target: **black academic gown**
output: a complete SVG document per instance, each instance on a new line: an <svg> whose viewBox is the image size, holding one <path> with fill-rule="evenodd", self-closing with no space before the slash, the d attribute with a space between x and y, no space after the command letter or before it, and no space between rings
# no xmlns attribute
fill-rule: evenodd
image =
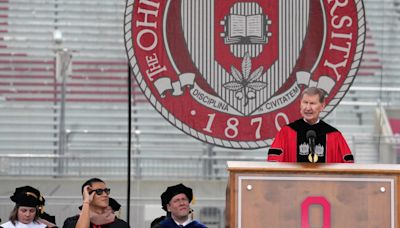
<svg viewBox="0 0 400 228"><path fill-rule="evenodd" d="M168 218L168 219L163 220L159 225L160 228L179 228L179 226L174 222L172 218ZM207 228L206 226L194 220L192 222L185 226L183 227L186 228Z"/></svg>
<svg viewBox="0 0 400 228"><path fill-rule="evenodd" d="M90 223L90 228L128 228L130 227L129 224L124 221L120 219L116 218L112 223L100 225L97 225ZM77 222L79 218L79 215L78 215L71 217L67 218L64 222L63 228L75 228Z"/></svg>

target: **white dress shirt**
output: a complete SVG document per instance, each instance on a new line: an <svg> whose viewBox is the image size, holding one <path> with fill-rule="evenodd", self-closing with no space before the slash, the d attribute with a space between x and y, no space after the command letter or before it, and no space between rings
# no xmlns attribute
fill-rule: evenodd
<svg viewBox="0 0 400 228"><path fill-rule="evenodd" d="M32 222L28 224L21 223L17 221L16 220L15 225L10 221L9 221L5 223L0 225L1 227L6 228L46 228L46 225L41 223L36 222Z"/></svg>

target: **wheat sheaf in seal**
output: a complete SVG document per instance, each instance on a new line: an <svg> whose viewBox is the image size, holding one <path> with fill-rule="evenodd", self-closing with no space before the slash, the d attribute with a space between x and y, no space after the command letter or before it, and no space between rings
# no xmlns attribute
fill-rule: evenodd
<svg viewBox="0 0 400 228"><path fill-rule="evenodd" d="M315 86L327 91L327 105L321 117L331 112L344 96L354 80L361 61L365 39L365 18L362 0L212 0L127 0L125 12L125 45L132 71L142 91L157 111L172 124L187 134L204 142L227 148L255 149L269 146L278 130L285 124L300 118L299 107L300 94L304 88Z"/></svg>

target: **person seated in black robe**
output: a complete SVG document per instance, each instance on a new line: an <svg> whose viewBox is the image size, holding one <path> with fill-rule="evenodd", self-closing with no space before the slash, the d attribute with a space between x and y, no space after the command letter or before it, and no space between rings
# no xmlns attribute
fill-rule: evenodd
<svg viewBox="0 0 400 228"><path fill-rule="evenodd" d="M164 193L162 193L161 198L162 208L167 212L168 216L157 225L152 226L152 228L177 228L181 227L190 228L206 228L206 226L195 220L192 220L189 215L191 212L190 204L193 198L193 193L191 188L189 188L182 184L172 186L168 187Z"/></svg>
<svg viewBox="0 0 400 228"><path fill-rule="evenodd" d="M103 228L130 228L129 224L124 221L120 219L114 214L115 208L113 209L109 204L109 200L110 188L107 187L105 182L98 178L92 178L85 182L82 186L81 193L82 191L83 201L81 211L79 215L74 216L67 218L64 222L63 228L86 228L90 227Z"/></svg>

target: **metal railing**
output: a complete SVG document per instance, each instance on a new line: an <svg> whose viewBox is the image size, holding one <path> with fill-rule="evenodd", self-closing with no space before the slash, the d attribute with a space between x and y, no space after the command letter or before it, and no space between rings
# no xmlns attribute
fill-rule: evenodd
<svg viewBox="0 0 400 228"><path fill-rule="evenodd" d="M120 156L97 156L73 155L31 154L2 154L0 157L0 176L38 176L61 177L90 177L94 176L113 177L125 177L127 172L127 158ZM220 157L198 156L187 156L159 155L155 156L149 155L135 155L132 159L132 177L138 179L146 179L172 177L183 179L218 179L227 177L227 173L225 163L228 160L261 160L266 158L230 157L231 156ZM62 163L62 169L59 168Z"/></svg>
<svg viewBox="0 0 400 228"><path fill-rule="evenodd" d="M64 177L89 177L94 176L117 177L125 177L127 172L127 160L126 156L116 155L111 154L107 155L87 155L83 154L71 155L43 154L0 154L0 175L5 176L41 176ZM226 170L226 161L231 160L260 161L265 161L267 153L267 147L262 156L258 156L254 157L246 155L246 152L237 153L231 152L223 153L220 151L216 152L216 147L209 147L207 152L202 155L177 155L159 154L153 155L137 154L133 153L132 162L132 177L138 179L146 179L172 177L183 179L203 179L201 180L226 178L228 174ZM379 150L379 148L386 148L377 154L394 154L396 159L391 163L398 163L397 158L397 153L400 153L400 136L386 137L378 137L360 139L355 137L348 140L350 146L357 160L359 146L363 148L368 147L372 150Z"/></svg>

